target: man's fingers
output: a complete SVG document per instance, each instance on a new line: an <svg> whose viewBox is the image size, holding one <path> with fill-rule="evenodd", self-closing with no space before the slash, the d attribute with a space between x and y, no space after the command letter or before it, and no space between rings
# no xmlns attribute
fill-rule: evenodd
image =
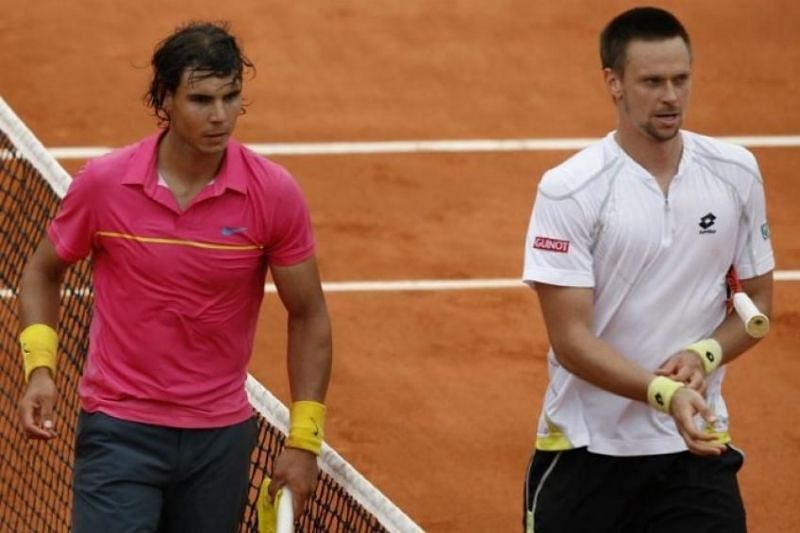
<svg viewBox="0 0 800 533"><path fill-rule="evenodd" d="M23 396L19 403L19 415L22 428L29 438L40 439L50 439L56 436L54 409L57 399L57 391L49 373L41 373L33 375Z"/></svg>
<svg viewBox="0 0 800 533"><path fill-rule="evenodd" d="M692 428L692 431L687 431L686 434L691 439L696 442L711 442L718 438L714 434Z"/></svg>
<svg viewBox="0 0 800 533"><path fill-rule="evenodd" d="M676 371L677 365L674 360L670 359L659 367L656 371L656 375L662 375L666 376L671 374Z"/></svg>
<svg viewBox="0 0 800 533"><path fill-rule="evenodd" d="M25 432L27 437L31 439L38 440L50 440L53 436L50 432L41 428L34 426L29 428L25 428Z"/></svg>
<svg viewBox="0 0 800 533"><path fill-rule="evenodd" d="M688 385L693 374L692 370L684 367L680 369L671 376L671 379Z"/></svg>
<svg viewBox="0 0 800 533"><path fill-rule="evenodd" d="M40 419L42 426L47 429L53 429L54 427L53 407L52 402L44 398L40 403Z"/></svg>
<svg viewBox="0 0 800 533"><path fill-rule="evenodd" d="M286 482L277 475L270 480L268 489L269 501L274 502L278 491L285 486Z"/></svg>
<svg viewBox="0 0 800 533"><path fill-rule="evenodd" d="M694 417L695 413L701 415L706 424L712 425L716 420L714 413L697 391L686 389L676 406L674 417L678 430L691 452L697 455L706 456L719 455L724 451L725 447L717 441L717 435L703 430L697 427Z"/></svg>
<svg viewBox="0 0 800 533"><path fill-rule="evenodd" d="M678 430L691 452L697 455L720 455L724 449L724 445L716 442L717 436L712 433L704 431L696 427L693 418L690 416L678 420Z"/></svg>
<svg viewBox="0 0 800 533"><path fill-rule="evenodd" d="M681 431L681 434L691 452L697 455L708 456L720 455L724 451L725 447L723 444L716 442L716 436L715 435L703 432L699 436L691 435L687 432Z"/></svg>
<svg viewBox="0 0 800 533"><path fill-rule="evenodd" d="M718 456L722 454L725 449L723 445L716 443L707 443L687 441L687 444L691 452L696 455L707 456Z"/></svg>
<svg viewBox="0 0 800 533"><path fill-rule="evenodd" d="M702 402L702 406L698 408L698 411L706 422L709 424L713 424L717 421L716 417L714 413L708 405Z"/></svg>
<svg viewBox="0 0 800 533"><path fill-rule="evenodd" d="M34 405L31 403L23 400L19 406L19 412L20 420L25 431L35 426L34 409Z"/></svg>
<svg viewBox="0 0 800 533"><path fill-rule="evenodd" d="M23 430L29 438L36 439L48 439L53 437L52 432L42 427L38 423L36 409L33 405L29 404L23 406L20 411L21 415Z"/></svg>
<svg viewBox="0 0 800 533"><path fill-rule="evenodd" d="M705 388L705 380L704 375L699 372L692 372L690 376L688 377L687 386L692 389L696 390L702 394L704 392L700 390Z"/></svg>
<svg viewBox="0 0 800 533"><path fill-rule="evenodd" d="M302 514L305 507L306 500L308 499L309 494L307 493L298 494L293 491L293 505L294 513L295 517L299 517Z"/></svg>
<svg viewBox="0 0 800 533"><path fill-rule="evenodd" d="M40 402L39 412L40 411L39 421L43 430L47 432L51 436L56 436L53 406L53 402L48 398L43 398Z"/></svg>

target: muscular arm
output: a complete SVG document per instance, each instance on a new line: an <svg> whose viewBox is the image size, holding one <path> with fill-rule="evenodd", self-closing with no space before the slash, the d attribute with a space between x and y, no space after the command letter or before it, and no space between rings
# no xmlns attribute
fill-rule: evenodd
<svg viewBox="0 0 800 533"><path fill-rule="evenodd" d="M55 329L57 325L60 301L59 292L68 264L59 258L53 245L47 237L44 237L23 270L20 282L18 303L20 330L31 324L38 323L47 324Z"/></svg>
<svg viewBox="0 0 800 533"><path fill-rule="evenodd" d="M330 321L320 283L316 260L312 258L295 266L287 267L273 267L272 275L280 297L288 313L288 363L290 387L293 401L308 400L324 403L330 376L332 357L332 345ZM318 478L317 456L308 451L287 446L276 460L269 489L270 498L273 499L280 488L288 486L294 495L294 508L296 517L302 512L305 503L313 492Z"/></svg>
<svg viewBox="0 0 800 533"><path fill-rule="evenodd" d="M603 389L625 397L640 401L647 401L647 388L654 375L627 359L606 342L594 335L591 329L593 298L593 288L564 287L537 283L536 288L549 337L558 362L569 371L582 379Z"/></svg>
<svg viewBox="0 0 800 533"><path fill-rule="evenodd" d="M52 243L45 236L24 268L20 282L18 299L20 331L32 324L41 323L57 329L60 299L59 292L68 264L59 258ZM31 374L29 382L19 403L19 414L22 427L29 438L40 439L49 439L54 437L53 409L57 400L57 392L53 378L48 368L41 367L34 370Z"/></svg>
<svg viewBox="0 0 800 533"><path fill-rule="evenodd" d="M312 400L323 403L326 395L330 374L332 359L332 343L330 321L320 283L316 260L312 258L302 263L289 267L272 267L272 275L279 295L288 313L288 363L290 387L293 400Z"/></svg>

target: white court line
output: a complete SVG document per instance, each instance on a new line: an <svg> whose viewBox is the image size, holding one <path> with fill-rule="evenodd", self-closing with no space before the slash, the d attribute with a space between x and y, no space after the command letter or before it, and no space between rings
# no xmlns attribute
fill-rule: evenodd
<svg viewBox="0 0 800 533"><path fill-rule="evenodd" d="M528 287L518 278L490 278L486 279L432 280L367 281L349 282L323 282L323 290L328 293L339 292L366 292L389 291L426 291L502 289ZM800 281L800 270L774 271L774 281ZM274 285L269 283L265 285L265 292L272 293L276 292Z"/></svg>
<svg viewBox="0 0 800 533"><path fill-rule="evenodd" d="M526 286L520 279L513 278L511 279L473 279L451 280L412 280L357 282L329 282L323 283L323 290L330 293L335 292L360 292L383 291L428 291L494 289L517 288ZM274 292L274 285L268 284L265 290L269 287Z"/></svg>
<svg viewBox="0 0 800 533"><path fill-rule="evenodd" d="M345 292L382 292L423 291L470 290L483 290L517 288L527 287L519 278L488 278L484 279L434 280L361 281L322 282L323 289L326 293ZM783 270L774 272L774 281L800 281L800 270ZM12 298L16 295L10 288L0 289L0 299ZM266 283L264 289L265 293L276 293L276 289L273 283ZM69 295L83 296L89 293L87 289L81 290L72 290Z"/></svg>
<svg viewBox="0 0 800 533"><path fill-rule="evenodd" d="M578 150L600 140L599 138L555 138L551 139L486 139L406 141L341 142L291 143L254 143L246 145L261 155L327 155L444 152L497 152ZM757 135L753 136L723 136L718 139L749 147L800 147L800 135ZM112 150L108 147L53 147L48 150L56 159L87 159L99 156Z"/></svg>

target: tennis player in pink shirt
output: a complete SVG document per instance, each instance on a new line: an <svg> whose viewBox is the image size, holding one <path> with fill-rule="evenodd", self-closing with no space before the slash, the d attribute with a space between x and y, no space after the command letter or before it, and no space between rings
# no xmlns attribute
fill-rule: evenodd
<svg viewBox="0 0 800 533"><path fill-rule="evenodd" d="M57 327L61 281L69 265L90 255L93 262L94 306L87 359L79 385L80 406L74 467L72 531L77 533L105 531L230 532L237 530L247 496L250 455L256 440L256 426L244 387L266 275L269 269L288 314L288 365L292 398L290 435L274 467L270 493L286 485L293 490L297 513L315 488L332 354L330 324L317 269L314 240L306 202L294 179L280 166L258 156L231 138L242 107L242 71L252 67L226 26L192 22L161 42L152 59L154 77L146 99L165 128L144 140L87 163L74 180L44 238L24 270L19 291L21 342L28 384L20 403L21 426L31 439L55 438Z"/></svg>

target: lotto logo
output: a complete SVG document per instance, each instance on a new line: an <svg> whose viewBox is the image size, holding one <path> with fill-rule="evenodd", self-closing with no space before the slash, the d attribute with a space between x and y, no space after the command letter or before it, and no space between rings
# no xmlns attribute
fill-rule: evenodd
<svg viewBox="0 0 800 533"><path fill-rule="evenodd" d="M561 240L538 236L534 238L533 248L548 251L563 253L568 253L570 241L565 240Z"/></svg>

